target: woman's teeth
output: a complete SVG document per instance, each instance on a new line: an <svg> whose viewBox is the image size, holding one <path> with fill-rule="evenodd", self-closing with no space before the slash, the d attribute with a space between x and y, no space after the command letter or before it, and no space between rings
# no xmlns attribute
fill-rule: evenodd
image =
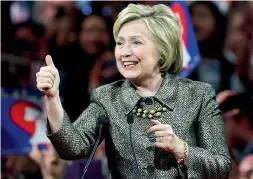
<svg viewBox="0 0 253 179"><path fill-rule="evenodd" d="M134 65L135 65L139 62L123 62L123 63L125 67L127 66Z"/></svg>

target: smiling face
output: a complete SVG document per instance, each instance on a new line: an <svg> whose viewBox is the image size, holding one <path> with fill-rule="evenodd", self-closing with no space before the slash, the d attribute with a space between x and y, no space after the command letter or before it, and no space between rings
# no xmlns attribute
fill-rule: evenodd
<svg viewBox="0 0 253 179"><path fill-rule="evenodd" d="M115 56L119 72L127 79L134 81L139 80L143 80L154 77L154 76L161 75L158 64L158 58L159 58L157 49L155 44L152 38L152 34L148 29L144 21L140 19L139 20L135 20L127 23L122 26L117 37L116 41Z"/></svg>

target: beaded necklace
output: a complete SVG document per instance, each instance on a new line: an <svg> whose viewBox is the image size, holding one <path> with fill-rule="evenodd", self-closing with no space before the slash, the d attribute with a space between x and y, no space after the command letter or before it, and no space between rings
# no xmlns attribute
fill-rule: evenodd
<svg viewBox="0 0 253 179"><path fill-rule="evenodd" d="M144 109L141 107L135 106L133 110L132 109L132 114L136 115L138 117L142 117L144 119L148 118L151 119L157 118L161 117L162 113L165 112L166 112L167 108L163 105L160 104L158 108L156 109L154 106L153 109L147 110L149 109Z"/></svg>

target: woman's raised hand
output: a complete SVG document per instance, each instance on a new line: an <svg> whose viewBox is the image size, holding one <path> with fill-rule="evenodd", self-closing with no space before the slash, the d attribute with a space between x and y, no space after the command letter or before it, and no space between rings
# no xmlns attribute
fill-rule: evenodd
<svg viewBox="0 0 253 179"><path fill-rule="evenodd" d="M36 74L37 88L41 91L48 97L58 97L59 95L59 87L60 79L58 71L55 67L51 56L49 55L47 55L45 59L46 63L47 66L41 67L39 72L37 73Z"/></svg>

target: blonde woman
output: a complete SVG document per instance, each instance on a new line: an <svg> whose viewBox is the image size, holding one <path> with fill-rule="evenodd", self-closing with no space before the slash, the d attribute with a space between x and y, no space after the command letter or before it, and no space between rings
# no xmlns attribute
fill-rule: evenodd
<svg viewBox="0 0 253 179"><path fill-rule="evenodd" d="M231 169L231 162L226 143L224 126L215 96L214 90L207 84L179 78L176 75L182 71L182 31L178 17L165 5L146 6L131 4L121 11L114 25L113 33L116 42L115 55L118 70L126 79L97 88L92 92L90 105L72 125L62 106L59 97L59 75L50 56L46 57L47 66L42 68L37 74L37 88L45 93L46 106L48 115L47 134L59 155L63 159L71 160L89 156L92 148L98 136L97 132L97 116L106 115L108 125L104 129L102 138L105 139L105 146L111 178L192 178L227 178ZM130 126L132 130L132 136L129 135ZM79 98L74 93L73 98ZM78 84L72 88L78 88ZM133 122L132 127L128 124Z"/></svg>

